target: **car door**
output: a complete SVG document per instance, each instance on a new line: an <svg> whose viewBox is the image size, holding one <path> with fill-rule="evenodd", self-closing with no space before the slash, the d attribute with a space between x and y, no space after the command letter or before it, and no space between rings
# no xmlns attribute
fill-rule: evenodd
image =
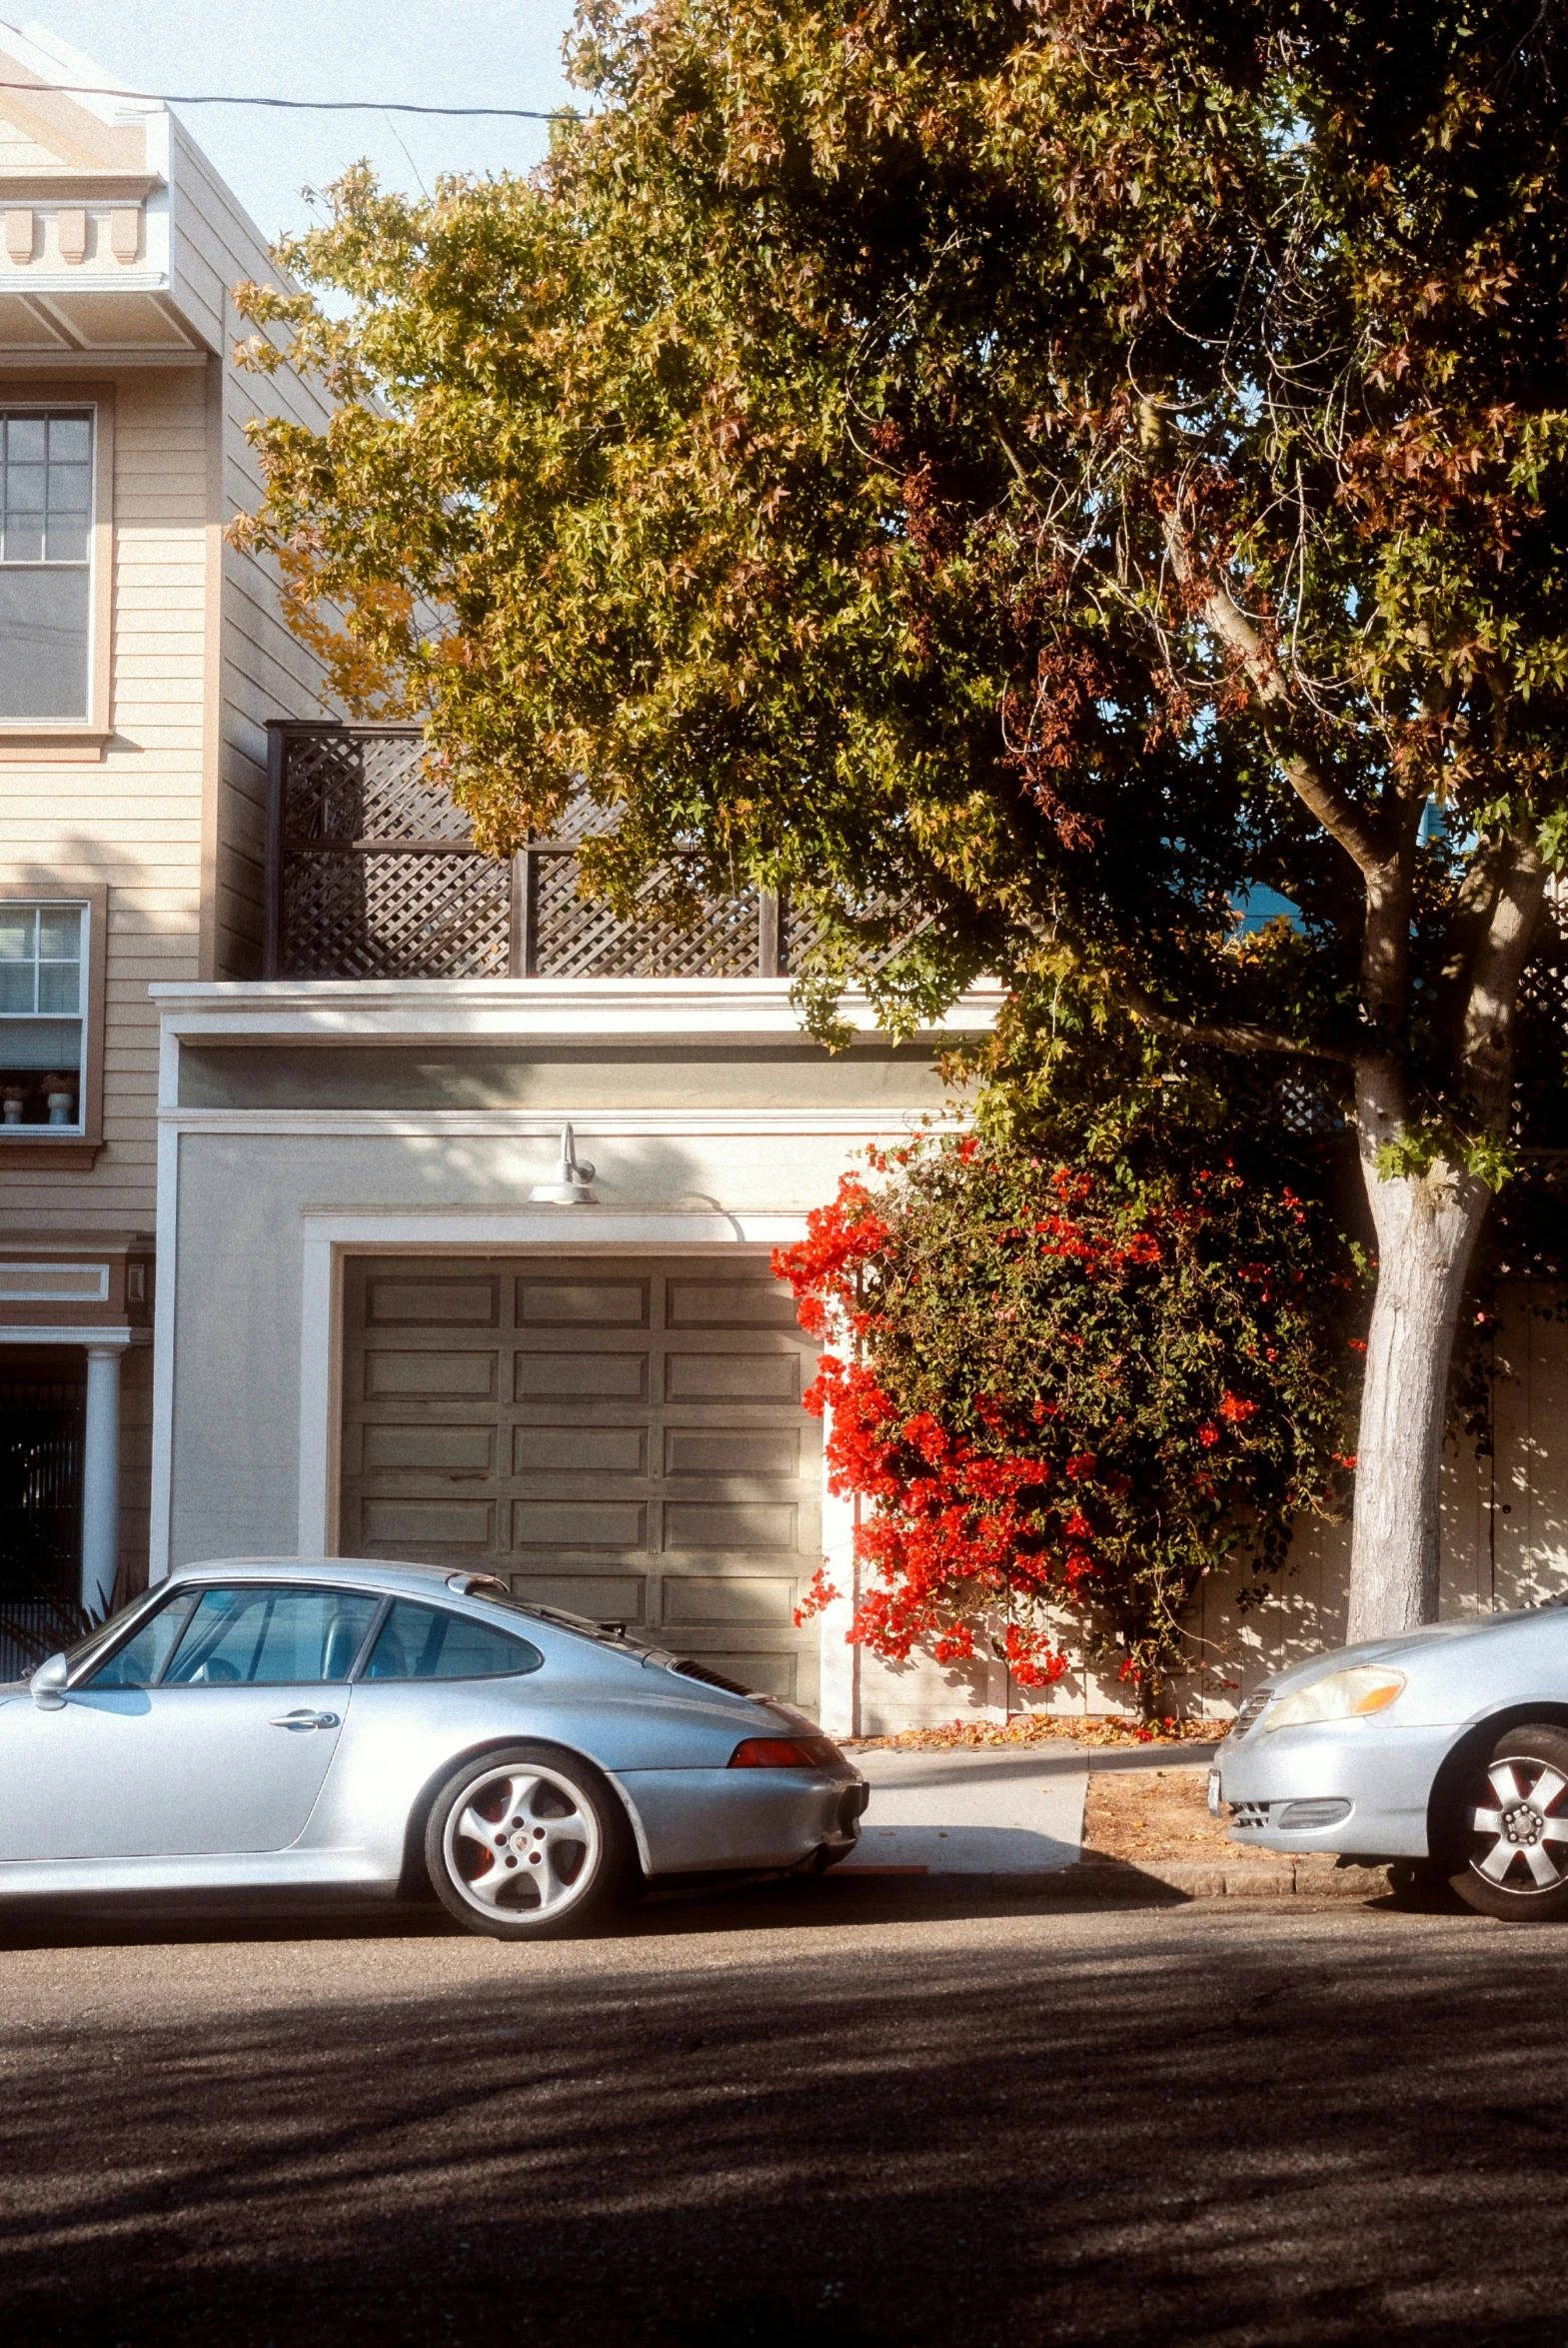
<svg viewBox="0 0 1568 2348"><path fill-rule="evenodd" d="M348 1672L379 1608L375 1594L315 1586L241 1583L177 1592L52 1709L41 1709L25 1698L0 1707L0 1860L146 1858L267 1852L289 1847L307 1824L336 1748L350 1697Z"/></svg>

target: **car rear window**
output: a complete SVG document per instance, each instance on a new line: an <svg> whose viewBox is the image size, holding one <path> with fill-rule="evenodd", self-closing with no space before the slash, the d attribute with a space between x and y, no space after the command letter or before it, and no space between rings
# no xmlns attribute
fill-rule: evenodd
<svg viewBox="0 0 1568 2348"><path fill-rule="evenodd" d="M524 1673L540 1668L544 1658L540 1650L521 1636L466 1615L405 1600L394 1600L361 1676L368 1680L416 1680L472 1678Z"/></svg>

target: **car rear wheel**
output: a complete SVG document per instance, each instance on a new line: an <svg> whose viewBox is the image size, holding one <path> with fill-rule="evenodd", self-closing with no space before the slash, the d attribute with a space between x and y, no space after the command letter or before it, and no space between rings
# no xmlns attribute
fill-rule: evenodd
<svg viewBox="0 0 1568 2348"><path fill-rule="evenodd" d="M443 1786L431 1809L425 1836L425 1858L435 1892L452 1915L475 1933L510 1939L540 1938L593 1929L609 1917L636 1876L636 1846L624 1808L613 1788L588 1764L544 1747L518 1745L467 1763Z"/></svg>
<svg viewBox="0 0 1568 2348"><path fill-rule="evenodd" d="M1464 1789L1453 1825L1451 1886L1470 1907L1493 1917L1537 1921L1568 1920L1568 1733L1549 1723L1529 1723L1505 1732Z"/></svg>

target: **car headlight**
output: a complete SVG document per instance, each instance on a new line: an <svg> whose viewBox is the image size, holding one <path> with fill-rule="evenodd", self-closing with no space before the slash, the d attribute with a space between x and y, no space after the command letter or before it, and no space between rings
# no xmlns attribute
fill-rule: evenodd
<svg viewBox="0 0 1568 2348"><path fill-rule="evenodd" d="M1373 1666L1357 1666L1326 1675L1304 1687L1278 1697L1269 1706L1260 1724L1264 1732L1379 1713L1392 1705L1407 1684L1403 1673Z"/></svg>

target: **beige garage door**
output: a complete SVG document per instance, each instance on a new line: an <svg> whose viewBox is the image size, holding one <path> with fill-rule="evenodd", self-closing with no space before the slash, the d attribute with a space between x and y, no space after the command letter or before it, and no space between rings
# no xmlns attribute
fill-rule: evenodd
<svg viewBox="0 0 1568 2348"><path fill-rule="evenodd" d="M820 1424L799 1407L815 1351L795 1322L790 1298L759 1259L358 1258L347 1265L341 1552L456 1563L505 1575L518 1594L626 1624L766 1690L816 1706L815 1630L795 1631L791 1612L820 1559Z"/></svg>

